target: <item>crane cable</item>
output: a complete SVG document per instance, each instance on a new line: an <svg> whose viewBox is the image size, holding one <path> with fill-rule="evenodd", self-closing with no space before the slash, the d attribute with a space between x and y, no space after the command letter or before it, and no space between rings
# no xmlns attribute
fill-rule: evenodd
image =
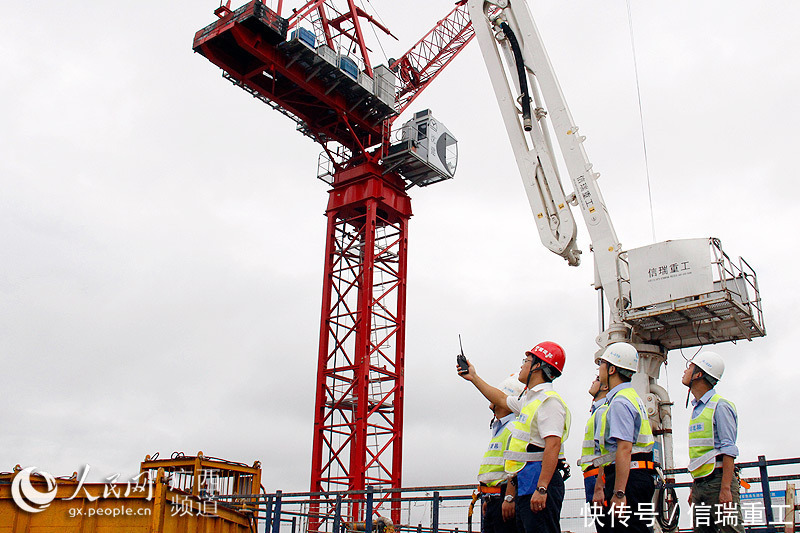
<svg viewBox="0 0 800 533"><path fill-rule="evenodd" d="M654 243L656 242L656 236L653 207L651 184L644 123L643 114L643 110L638 71L638 65L636 57L634 34L630 0L626 0L629 29L635 76L639 111L641 132L646 174L648 195L651 223L652 238Z"/></svg>
<svg viewBox="0 0 800 533"><path fill-rule="evenodd" d="M656 236L652 196L652 192L643 115L643 110L636 54L632 16L630 0L626 0L632 55L633 59L639 112L641 133L646 174L652 237L654 244L656 241ZM656 518L663 531L673 531L677 529L680 516L680 508L674 488L666 486L664 478L659 481L655 496L657 513ZM666 382L668 388L669 380Z"/></svg>
<svg viewBox="0 0 800 533"><path fill-rule="evenodd" d="M370 24L370 26L380 49L386 62L387 66L390 65L391 62L387 55L385 50L382 45L382 43L373 24ZM379 22L385 26L385 24L370 0L366 0ZM367 10L363 0L359 0L362 8L366 13Z"/></svg>

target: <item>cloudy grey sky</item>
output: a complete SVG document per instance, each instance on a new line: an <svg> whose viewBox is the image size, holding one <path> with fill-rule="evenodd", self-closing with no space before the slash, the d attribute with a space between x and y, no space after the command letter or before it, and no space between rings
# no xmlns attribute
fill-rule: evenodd
<svg viewBox="0 0 800 533"><path fill-rule="evenodd" d="M0 44L0 149L1 349L0 472L19 464L67 475L88 462L96 474L135 473L146 453L197 452L247 462L262 460L266 490L308 490L325 225L326 186L315 178L318 146L295 132L293 123L222 79L217 68L190 49L194 32L214 19L215 0L167 2L6 2ZM797 429L790 424L799 374L792 337L797 265L797 106L800 3L794 2L631 2L658 240L717 236L731 256L743 255L758 271L769 335L764 339L717 347L729 363L721 391L739 405L741 459L796 456ZM597 317L586 231L579 228L585 264L573 269L541 247L477 45L473 42L412 107L432 109L460 141L457 179L412 193L415 214L410 225L404 479L406 485L471 483L486 441L487 403L452 371L458 332L479 373L492 382L517 369L524 350L546 338L563 344L569 356L565 375L556 383L575 414L574 434L580 433L588 405ZM626 2L534 1L532 8L587 148L624 248L653 243ZM384 40L386 55L398 57L451 8L451 1L375 1L371 3L400 41ZM686 461L681 355L673 352L666 382L675 399L676 461ZM571 462L577 458L581 437L571 438L566 449Z"/></svg>

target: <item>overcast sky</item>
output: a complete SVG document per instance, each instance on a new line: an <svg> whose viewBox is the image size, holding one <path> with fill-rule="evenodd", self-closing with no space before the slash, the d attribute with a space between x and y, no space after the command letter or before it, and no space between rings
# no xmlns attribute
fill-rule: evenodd
<svg viewBox="0 0 800 533"><path fill-rule="evenodd" d="M214 20L215 0L165 2L5 2L0 37L0 251L0 373L4 405L0 413L0 472L20 464L67 476L88 462L95 474L135 473L146 453L195 452L246 462L262 461L266 490L308 490L325 228L326 185L315 179L319 147L296 132L293 123L222 79L220 70L190 48L195 31ZM795 457L799 431L792 423L799 372L796 360L797 240L798 66L800 2L645 1L631 0L657 240L715 236L732 257L744 256L760 275L768 337L714 348L727 358L727 374L717 390L739 406L741 459ZM541 246L477 44L473 42L416 102L412 110L430 108L460 141L456 179L412 192L414 212L409 237L404 485L471 484L487 439L487 403L452 371L460 333L479 374L495 383L517 368L525 350L545 339L564 345L568 359L564 376L555 383L574 413L573 434L566 447L570 462L577 460L593 376L597 310L589 245L582 222L579 231L584 263L574 269ZM653 243L626 2L542 1L531 6L595 170L624 249ZM399 57L453 6L448 0L374 1L372 5L399 40L384 39L385 55ZM664 381L675 401L676 463L687 461L682 358L674 352ZM379 48L373 62L386 62Z"/></svg>

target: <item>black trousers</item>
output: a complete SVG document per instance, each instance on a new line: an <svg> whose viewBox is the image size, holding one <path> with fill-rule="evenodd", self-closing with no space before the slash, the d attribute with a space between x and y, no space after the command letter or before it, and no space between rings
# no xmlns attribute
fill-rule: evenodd
<svg viewBox="0 0 800 533"><path fill-rule="evenodd" d="M602 529L607 532L614 533L652 533L653 529L650 523L654 517L651 504L655 490L655 476L653 471L642 469L631 469L625 490L627 510L625 524L621 522L617 516L612 517L608 506L604 507L602 517L597 518L603 522ZM610 503L614 491L615 473L613 464L605 469L605 496L606 504Z"/></svg>
<svg viewBox="0 0 800 533"><path fill-rule="evenodd" d="M503 520L502 511L503 498L499 496L494 496L487 499L486 512L483 518L483 533L518 533L515 518L513 517L507 521Z"/></svg>
<svg viewBox="0 0 800 533"><path fill-rule="evenodd" d="M564 482L560 472L556 471L549 484L545 509L534 513L530 507L531 495L516 496L516 514L517 528L520 533L561 533L560 516L565 493Z"/></svg>

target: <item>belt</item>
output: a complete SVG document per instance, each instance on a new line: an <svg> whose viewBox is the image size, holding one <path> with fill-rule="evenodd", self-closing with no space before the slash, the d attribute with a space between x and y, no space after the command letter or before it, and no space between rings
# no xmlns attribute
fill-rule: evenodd
<svg viewBox="0 0 800 533"><path fill-rule="evenodd" d="M599 467L595 467L587 470L583 472L583 477L586 478L592 477L596 476L599 472Z"/></svg>
<svg viewBox="0 0 800 533"><path fill-rule="evenodd" d="M479 492L482 494L501 494L501 487L499 486L490 486L480 485L479 488Z"/></svg>
<svg viewBox="0 0 800 533"><path fill-rule="evenodd" d="M648 470L654 470L656 466L654 462L650 461L640 460L630 461L630 469L633 470L643 469ZM615 472L615 463L611 463L604 466L604 471L609 472Z"/></svg>
<svg viewBox="0 0 800 533"><path fill-rule="evenodd" d="M630 469L640 469L655 470L655 463L651 461L638 461L631 461Z"/></svg>
<svg viewBox="0 0 800 533"><path fill-rule="evenodd" d="M717 460L714 470L708 475L703 477L693 479L693 483L703 483L712 479L719 475L722 475L723 471L722 462ZM740 486L746 489L750 489L750 483L741 478L738 467L735 467L734 474L734 478L737 479Z"/></svg>
<svg viewBox="0 0 800 533"><path fill-rule="evenodd" d="M718 466L709 474L705 476L693 479L694 483L704 484L710 481L722 476L723 472L723 468L720 466Z"/></svg>

